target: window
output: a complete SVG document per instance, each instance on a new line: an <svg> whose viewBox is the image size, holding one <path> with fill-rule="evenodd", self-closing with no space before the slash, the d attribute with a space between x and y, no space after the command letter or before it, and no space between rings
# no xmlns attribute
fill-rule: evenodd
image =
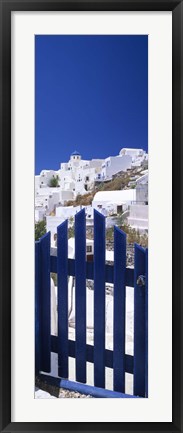
<svg viewBox="0 0 183 433"><path fill-rule="evenodd" d="M89 252L87 253L92 252L92 245L87 245L86 248L86 252Z"/></svg>

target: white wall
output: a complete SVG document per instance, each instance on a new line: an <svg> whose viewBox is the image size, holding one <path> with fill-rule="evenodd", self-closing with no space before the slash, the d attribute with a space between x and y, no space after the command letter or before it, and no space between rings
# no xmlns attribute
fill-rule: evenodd
<svg viewBox="0 0 183 433"><path fill-rule="evenodd" d="M74 195L73 191L68 190L68 191L61 190L60 193L60 201L63 205L65 201L73 200L74 199Z"/></svg>
<svg viewBox="0 0 183 433"><path fill-rule="evenodd" d="M101 167L103 160L82 160L80 156L71 155L70 160L66 163L61 163L60 178L60 185L62 190L69 190L73 192L74 196L78 194L86 194L87 191L90 191L93 186L97 173L101 171Z"/></svg>
<svg viewBox="0 0 183 433"><path fill-rule="evenodd" d="M76 213L80 211L81 207L80 206L72 207L74 206L62 207L64 206L60 206L56 208L56 216L59 217L63 217L65 219L69 218L73 216L75 216Z"/></svg>
<svg viewBox="0 0 183 433"><path fill-rule="evenodd" d="M130 190L125 190L107 191L97 192L94 197L92 204L92 207L98 210L98 206L107 208L108 207L114 208L115 206L116 205L131 204L135 202L136 200L136 190L134 189L128 189Z"/></svg>
<svg viewBox="0 0 183 433"><path fill-rule="evenodd" d="M139 204L130 206L130 214L128 218L128 224L129 224L133 227L140 230L148 230L148 205L137 205Z"/></svg>
<svg viewBox="0 0 183 433"><path fill-rule="evenodd" d="M143 149L127 148L123 148L121 149L119 154L122 155L129 155L133 158L137 158L139 156L143 156L145 152Z"/></svg>
<svg viewBox="0 0 183 433"><path fill-rule="evenodd" d="M58 173L57 171L51 170L42 170L40 174L40 184L42 188L49 186L50 181L52 178L56 178L56 177Z"/></svg>
<svg viewBox="0 0 183 433"><path fill-rule="evenodd" d="M35 191L38 187L39 189L40 183L40 175L36 175L35 178Z"/></svg>
<svg viewBox="0 0 183 433"><path fill-rule="evenodd" d="M57 204L59 203L60 199L60 190L58 193L57 191L51 192L51 188L44 188L46 189L41 189L41 193L36 195L35 198L35 206L40 206L44 207L47 211L48 212L52 212ZM55 190L53 187L52 190Z"/></svg>
<svg viewBox="0 0 183 433"><path fill-rule="evenodd" d="M146 173L138 179L136 181L136 195L137 203L140 202L144 202L144 204L147 204L148 202L148 172Z"/></svg>
<svg viewBox="0 0 183 433"><path fill-rule="evenodd" d="M121 171L125 171L129 168L131 168L132 159L131 156L127 155L122 156L110 157L105 159L105 163L103 164L101 174L104 179L110 178L117 173Z"/></svg>
<svg viewBox="0 0 183 433"><path fill-rule="evenodd" d="M46 219L46 231L49 232L50 230L51 234L51 244L54 245L55 245L53 237L55 236L53 235L57 233L57 228L65 219L66 218L55 216L47 216Z"/></svg>
<svg viewBox="0 0 183 433"><path fill-rule="evenodd" d="M130 155L132 158L132 167L140 167L143 161L149 158L146 152L142 149L136 149L124 148L120 150L120 155Z"/></svg>
<svg viewBox="0 0 183 433"><path fill-rule="evenodd" d="M41 208L42 209L35 209L35 220L36 222L41 221L44 219L45 213L45 209Z"/></svg>

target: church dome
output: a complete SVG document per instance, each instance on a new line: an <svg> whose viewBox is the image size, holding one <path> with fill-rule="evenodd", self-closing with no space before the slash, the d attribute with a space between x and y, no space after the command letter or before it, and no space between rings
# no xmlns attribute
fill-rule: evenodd
<svg viewBox="0 0 183 433"><path fill-rule="evenodd" d="M77 151L76 150L70 155L73 156L81 156L81 154Z"/></svg>

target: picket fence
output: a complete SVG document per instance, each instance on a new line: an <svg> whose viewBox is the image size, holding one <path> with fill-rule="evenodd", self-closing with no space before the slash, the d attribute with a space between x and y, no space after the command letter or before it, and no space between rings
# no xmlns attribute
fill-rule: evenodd
<svg viewBox="0 0 183 433"><path fill-rule="evenodd" d="M68 221L64 221L57 229L57 256L51 256L50 251L50 232L46 233L35 245L35 355L36 375L54 385L74 390L97 397L117 397L121 398L148 397L148 251L135 243L134 247L135 251L134 265L133 269L126 267L126 234L114 226L114 265L105 264L105 217L97 211L94 212L94 257L92 262L86 262L86 227L85 212L83 208L75 217L75 259L68 259ZM125 354L125 286L134 287L134 356ZM105 349L105 282L114 284L113 300L114 304L113 319L113 350ZM86 279L94 280L94 346L86 344ZM58 336L51 335L50 272L57 273L58 287ZM68 276L75 276L75 341L68 340ZM86 385L86 362L94 363L94 387ZM47 374L51 372L51 352L58 353L58 378L53 378ZM105 390L105 367L113 368L113 391ZM75 358L76 372L76 382L69 381L68 361L70 356ZM133 374L133 395L126 395L125 390L125 372Z"/></svg>

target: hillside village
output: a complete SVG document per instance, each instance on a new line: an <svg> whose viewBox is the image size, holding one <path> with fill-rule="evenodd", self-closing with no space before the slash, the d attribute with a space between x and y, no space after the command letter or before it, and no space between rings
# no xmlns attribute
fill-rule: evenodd
<svg viewBox="0 0 183 433"><path fill-rule="evenodd" d="M107 239L112 241L113 226L118 224L127 234L129 242L137 241L147 247L148 221L148 154L142 149L138 149L122 148L117 156L111 156L101 159L84 160L78 151L74 151L71 155L68 162L61 162L59 170L42 170L40 175L35 176L35 224L45 220L46 230L51 232L51 242L52 246L56 246L56 240L57 226L62 223L65 219L69 220L70 237L74 237L74 231L73 227L75 214L85 206L86 217L87 239L93 239L92 233L94 213L94 209L102 213L106 219Z"/></svg>
<svg viewBox="0 0 183 433"><path fill-rule="evenodd" d="M113 226L116 225L123 229L127 234L126 267L134 268L134 241L146 247L148 243L148 155L143 149L121 149L119 155L101 160L83 160L79 152L74 151L67 163L60 163L60 170L43 170L35 179L35 228L42 224L46 232L51 231L51 255L57 255L57 227L67 218L69 222L68 239L68 259L75 259L75 245L74 218L76 213L85 207L86 221L86 261L92 261L94 252L94 209L104 214L106 225L106 243L105 260L107 264L114 265L114 251ZM113 308L114 284L105 282L106 309L105 313L106 349L113 350ZM133 356L134 297L133 288L126 286L126 349L128 354ZM87 330L86 334L87 344L94 345L94 281L86 278L86 298L87 312L86 316ZM75 279L72 275L68 277L68 334L70 340L75 340L76 315L75 298ZM57 283L57 274L51 272L51 334L58 336ZM126 381L126 392L133 395L133 383L131 374L127 374ZM107 369L106 378L106 385L107 389L113 389L112 369ZM70 357L69 368L69 380L75 380L75 365ZM57 357L52 353L52 368L51 375L57 377ZM90 365L87 371L87 383L93 385L93 373ZM70 392L68 396L64 393L63 397L77 397L77 395L72 396ZM38 394L37 398L43 398Z"/></svg>

